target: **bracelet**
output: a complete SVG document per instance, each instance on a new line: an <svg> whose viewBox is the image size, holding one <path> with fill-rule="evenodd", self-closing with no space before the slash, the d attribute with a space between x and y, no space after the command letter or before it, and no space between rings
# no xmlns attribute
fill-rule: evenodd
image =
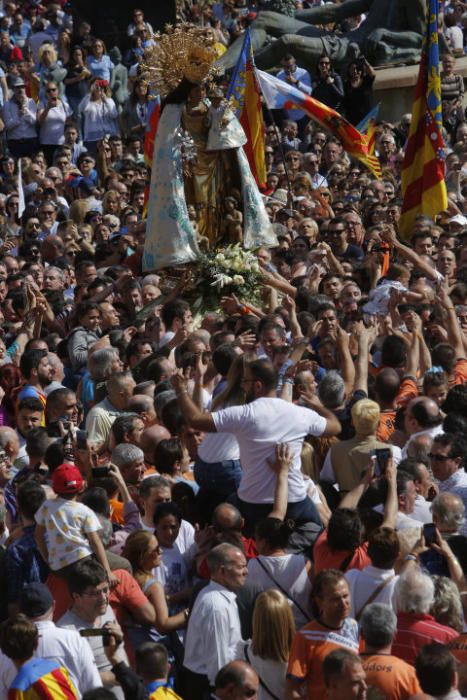
<svg viewBox="0 0 467 700"><path fill-rule="evenodd" d="M184 394L188 394L188 390L186 389L181 390L177 395L177 398L181 397Z"/></svg>
<svg viewBox="0 0 467 700"><path fill-rule="evenodd" d="M288 384L293 385L295 384L295 382L294 380L289 378L285 378L283 381L284 384Z"/></svg>
<svg viewBox="0 0 467 700"><path fill-rule="evenodd" d="M404 561L413 561L417 562L418 560L417 556L411 553L409 553L404 557Z"/></svg>

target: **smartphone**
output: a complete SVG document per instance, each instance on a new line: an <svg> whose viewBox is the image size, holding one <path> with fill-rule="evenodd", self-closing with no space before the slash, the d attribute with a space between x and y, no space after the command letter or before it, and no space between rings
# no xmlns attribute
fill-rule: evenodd
<svg viewBox="0 0 467 700"><path fill-rule="evenodd" d="M109 466L101 466L97 467L93 467L91 471L93 479L94 478L101 478L109 476L111 474L111 470Z"/></svg>
<svg viewBox="0 0 467 700"><path fill-rule="evenodd" d="M81 451L86 451L87 449L87 432L84 430L77 430L76 436L77 444L77 449Z"/></svg>
<svg viewBox="0 0 467 700"><path fill-rule="evenodd" d="M79 630L80 637L81 636L86 638L91 637L105 636L108 634L108 630L105 628L84 628Z"/></svg>
<svg viewBox="0 0 467 700"><path fill-rule="evenodd" d="M390 448L384 448L380 449L376 449L372 451L372 454L375 458L375 463L374 476L379 477L384 476L386 472L388 461L391 456L391 452Z"/></svg>
<svg viewBox="0 0 467 700"><path fill-rule="evenodd" d="M426 546L430 546L432 544L437 542L437 536L436 525L433 523L428 523L423 525L423 533Z"/></svg>

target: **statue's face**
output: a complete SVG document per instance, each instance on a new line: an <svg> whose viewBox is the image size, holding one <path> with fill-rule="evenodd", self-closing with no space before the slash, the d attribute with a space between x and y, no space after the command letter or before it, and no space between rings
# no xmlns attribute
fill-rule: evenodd
<svg viewBox="0 0 467 700"><path fill-rule="evenodd" d="M206 95L206 91L203 85L197 85L192 88L189 93L189 100L191 104L196 105L200 103L204 99Z"/></svg>

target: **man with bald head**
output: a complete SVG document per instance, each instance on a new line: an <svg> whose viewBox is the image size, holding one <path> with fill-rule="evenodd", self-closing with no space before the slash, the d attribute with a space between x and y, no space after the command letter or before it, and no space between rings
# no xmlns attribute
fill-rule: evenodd
<svg viewBox="0 0 467 700"><path fill-rule="evenodd" d="M219 700L256 700L259 687L259 681L258 676L252 666L244 661L238 660L229 663L219 670L215 679L215 694L210 696Z"/></svg>
<svg viewBox="0 0 467 700"><path fill-rule="evenodd" d="M145 463L147 467L154 467L154 454L155 448L160 441L164 439L170 439L171 435L169 431L164 427L155 423L145 428L141 436L140 446L144 453Z"/></svg>
<svg viewBox="0 0 467 700"><path fill-rule="evenodd" d="M465 520L465 507L463 501L458 495L448 492L442 492L432 501L432 519L443 538L459 534Z"/></svg>
<svg viewBox="0 0 467 700"><path fill-rule="evenodd" d="M151 396L144 394L135 394L129 400L128 407L128 411L138 414L144 423L145 428L148 428L156 423L157 417L154 406L154 400Z"/></svg>
<svg viewBox="0 0 467 700"><path fill-rule="evenodd" d="M406 457L409 446L413 439L421 435L427 435L433 438L443 432L442 425L442 416L438 404L434 401L424 396L409 401L404 416L404 426L408 439L402 451L402 456Z"/></svg>
<svg viewBox="0 0 467 700"><path fill-rule="evenodd" d="M415 378L408 376L404 377L401 382L399 374L394 368L388 367L384 367L378 374L375 381L376 400L380 407L381 411L378 427L376 433L377 438L382 441L388 441L391 437L395 430L395 419L398 408L409 400L418 396L418 391Z"/></svg>

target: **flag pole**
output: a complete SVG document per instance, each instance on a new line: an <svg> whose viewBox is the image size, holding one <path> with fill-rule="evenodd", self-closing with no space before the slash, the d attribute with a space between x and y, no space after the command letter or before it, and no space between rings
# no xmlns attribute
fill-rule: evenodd
<svg viewBox="0 0 467 700"><path fill-rule="evenodd" d="M289 202L289 206L292 206L293 201L293 197L291 181L289 172L287 164L285 158L285 154L283 149L281 140L279 138L278 147L282 162L284 166L287 182L288 196ZM256 66L254 66L254 74L256 83L258 87L258 90L262 98L262 103L266 106L266 110L273 125L277 132L279 130L275 121L272 111L269 106L267 101L264 97L260 82L257 78L256 73Z"/></svg>

